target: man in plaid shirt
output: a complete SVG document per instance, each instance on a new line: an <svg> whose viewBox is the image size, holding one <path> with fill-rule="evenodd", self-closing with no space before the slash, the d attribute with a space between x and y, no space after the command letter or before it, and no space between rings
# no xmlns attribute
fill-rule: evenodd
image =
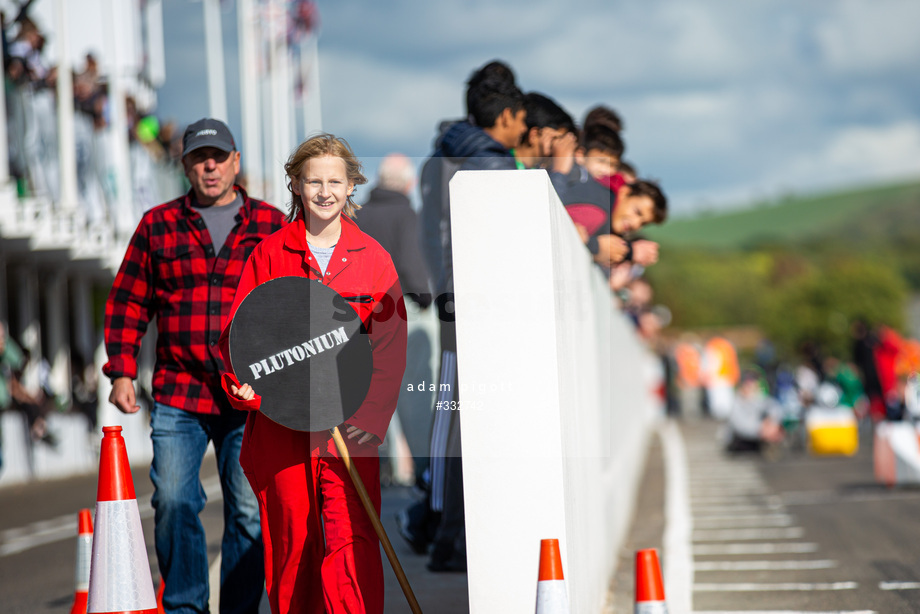
<svg viewBox="0 0 920 614"><path fill-rule="evenodd" d="M209 599L208 566L205 534L198 516L207 501L198 475L209 440L214 442L224 502L220 613L257 613L265 579L258 504L238 461L246 414L231 407L219 382L224 367L217 343L236 291L242 268L253 248L264 238L283 227L284 215L271 205L251 198L234 181L240 169L240 156L227 125L215 119L203 119L190 125L184 134L182 163L192 189L184 196L149 210L142 218L129 245L106 304L105 339L108 361L102 371L113 381L110 402L127 415L139 411L133 380L137 377L137 353L149 322L155 315L157 324L156 364L152 384L155 403L151 415L153 458L150 474L155 489L152 504L155 509L155 542L160 571L165 585L163 604L168 613L207 612Z"/></svg>

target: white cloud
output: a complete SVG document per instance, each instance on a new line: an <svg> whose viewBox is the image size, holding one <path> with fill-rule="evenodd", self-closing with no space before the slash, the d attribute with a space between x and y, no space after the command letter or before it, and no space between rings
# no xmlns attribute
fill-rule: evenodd
<svg viewBox="0 0 920 614"><path fill-rule="evenodd" d="M410 66L387 63L355 53L321 52L321 83L324 113L324 129L344 135L359 135L362 140L371 142L380 147L406 149L411 142L417 144L409 154L419 156L428 152L439 120L448 116L459 116L462 106L462 87L452 80L440 74L414 70Z"/></svg>
<svg viewBox="0 0 920 614"><path fill-rule="evenodd" d="M852 126L846 127L833 134L821 148L813 152L802 153L791 158L787 172L790 176L806 182L809 178L819 178L824 183L838 182L849 183L870 180L892 179L908 176L920 176L920 121L905 121L881 126Z"/></svg>
<svg viewBox="0 0 920 614"><path fill-rule="evenodd" d="M816 25L815 32L826 66L836 73L850 74L916 66L916 61L920 56L920 37L917 30L920 23L920 3L897 0L881 0L870 2L854 0L845 0L834 4L824 20Z"/></svg>

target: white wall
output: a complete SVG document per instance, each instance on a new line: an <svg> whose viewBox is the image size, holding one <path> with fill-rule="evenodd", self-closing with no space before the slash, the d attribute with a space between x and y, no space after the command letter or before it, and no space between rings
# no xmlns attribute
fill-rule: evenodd
<svg viewBox="0 0 920 614"><path fill-rule="evenodd" d="M145 414L132 416L121 415L115 408L112 419L100 420L96 430L91 433L86 417L79 414L51 412L47 418L47 429L58 439L55 448L41 441L31 441L25 416L20 411L8 410L0 413L0 428L2 435L3 466L0 470L0 489L12 485L95 473L99 466L99 452L103 426L122 425L129 460L132 465L146 465L152 458L152 448L149 425Z"/></svg>
<svg viewBox="0 0 920 614"><path fill-rule="evenodd" d="M630 324L613 303L605 278L591 261L543 170L460 172L452 179L450 191L457 320L465 504L471 612L533 612L541 538L559 538L572 612L600 612L632 512L635 492L650 427L658 412L649 375L654 358L637 339Z"/></svg>

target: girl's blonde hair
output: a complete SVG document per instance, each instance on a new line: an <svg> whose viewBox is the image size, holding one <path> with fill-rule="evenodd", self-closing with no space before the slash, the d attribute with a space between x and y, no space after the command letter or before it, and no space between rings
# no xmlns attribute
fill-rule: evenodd
<svg viewBox="0 0 920 614"><path fill-rule="evenodd" d="M312 137L305 141L293 152L284 166L287 177L287 186L292 196L291 208L287 218L291 222L303 211L304 207L301 197L293 192L293 183L300 179L305 164L309 159L327 156L339 157L345 162L347 180L355 186L366 184L367 180L362 171L362 166L347 141L326 132ZM353 200L353 192L348 198L342 213L353 219L356 213L362 207Z"/></svg>

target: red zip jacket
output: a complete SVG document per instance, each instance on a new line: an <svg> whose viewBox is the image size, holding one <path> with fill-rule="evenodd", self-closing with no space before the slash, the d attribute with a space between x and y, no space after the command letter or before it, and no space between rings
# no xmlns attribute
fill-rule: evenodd
<svg viewBox="0 0 920 614"><path fill-rule="evenodd" d="M264 282L281 276L300 276L318 280L345 297L372 295L373 302L356 302L351 304L369 331L373 360L373 373L366 399L348 423L376 436L378 445L382 442L396 406L406 361L407 327L402 293L396 272L390 256L376 241L361 231L353 221L342 215L342 232L324 275L320 271L306 241L306 230L302 214L296 220L258 245L245 265L231 311L220 339L220 349L228 371L221 380L232 405L238 409L258 410L262 399L258 395L250 401L242 401L229 394L230 384L241 385L230 369L229 348L229 325L239 305L252 289ZM328 439L328 434L323 433L322 440ZM298 317L297 313L285 317Z"/></svg>
<svg viewBox="0 0 920 614"><path fill-rule="evenodd" d="M105 341L108 358L102 372L111 379L123 376L137 378L137 353L150 320L155 316L157 323L156 363L152 381L154 398L157 402L196 413L215 414L231 407L220 388L219 377L224 365L217 345L225 319L229 313L244 264L257 243L284 226L284 214L273 206L249 197L241 187L234 186L244 201L225 245L216 249L200 215L191 205L192 193L153 208L144 214L130 242L106 303L105 316Z"/></svg>

